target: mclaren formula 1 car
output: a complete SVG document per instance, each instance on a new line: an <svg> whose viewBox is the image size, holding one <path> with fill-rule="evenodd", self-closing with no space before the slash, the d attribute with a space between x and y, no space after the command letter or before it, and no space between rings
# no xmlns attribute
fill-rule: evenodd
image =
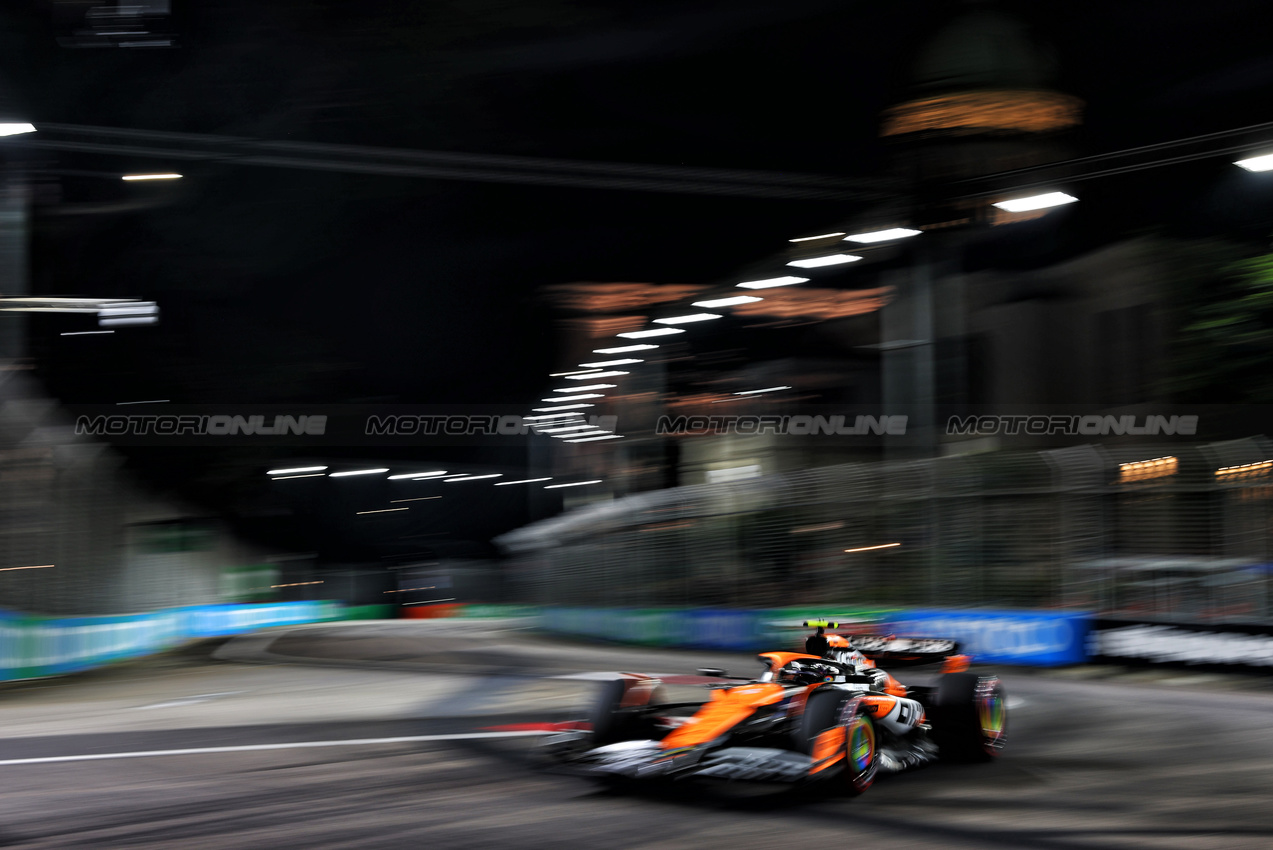
<svg viewBox="0 0 1273 850"><path fill-rule="evenodd" d="M805 652L776 651L759 654L763 669L756 679L729 679L723 670L699 670L700 677L665 677L668 684L705 683L711 694L705 702L669 703L664 698L664 679L652 675L627 673L604 683L588 724L550 737L544 744L561 771L602 780L684 779L795 784L828 781L852 796L867 790L879 773L893 773L941 759L968 761L994 758L1007 742L1005 692L998 678L967 672L969 661L952 641L824 633L838 624L821 621L805 623L818 631L806 639ZM876 664L902 665L942 663L942 672L934 686L906 687Z"/></svg>

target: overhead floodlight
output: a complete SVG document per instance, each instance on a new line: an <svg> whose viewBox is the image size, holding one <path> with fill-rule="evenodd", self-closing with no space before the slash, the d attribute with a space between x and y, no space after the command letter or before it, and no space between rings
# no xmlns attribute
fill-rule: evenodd
<svg viewBox="0 0 1273 850"><path fill-rule="evenodd" d="M892 228L879 231L874 231L846 236L843 241L851 241L856 243L865 244L887 241L919 235L922 231L905 228Z"/></svg>
<svg viewBox="0 0 1273 850"><path fill-rule="evenodd" d="M618 385L608 384L595 384L586 386L559 388L554 388L553 392L569 393L572 392L585 392L604 389L616 388Z"/></svg>
<svg viewBox="0 0 1273 850"><path fill-rule="evenodd" d="M1273 154L1268 154L1233 162L1234 164L1252 172L1264 172L1273 170Z"/></svg>
<svg viewBox="0 0 1273 850"><path fill-rule="evenodd" d="M804 268L817 268L840 265L858 261L864 258L857 255L841 253L825 256L792 261L786 264L790 266Z"/></svg>
<svg viewBox="0 0 1273 850"><path fill-rule="evenodd" d="M435 478L448 474L443 469L438 471L398 474L388 476L388 480L421 479Z"/></svg>
<svg viewBox="0 0 1273 850"><path fill-rule="evenodd" d="M541 413L549 413L572 410L577 410L596 406L591 403L575 403L542 408L533 409L534 412ZM563 401L572 397L563 397Z"/></svg>
<svg viewBox="0 0 1273 850"><path fill-rule="evenodd" d="M529 483L535 483L545 481L552 480L552 477L543 477L539 478L525 479L502 482L498 482L493 486L505 486Z"/></svg>
<svg viewBox="0 0 1273 850"><path fill-rule="evenodd" d="M583 424L578 425L553 425L550 427L539 428L539 433L555 434L569 431L573 431L593 429L597 428L598 426Z"/></svg>
<svg viewBox="0 0 1273 850"><path fill-rule="evenodd" d="M636 351L657 349L660 346L653 344L637 344L631 345L593 350L593 353L604 354L615 354L632 352Z"/></svg>
<svg viewBox="0 0 1273 850"><path fill-rule="evenodd" d="M750 395L791 389L794 387L788 386L778 386L774 387L752 390L736 392L734 395Z"/></svg>
<svg viewBox="0 0 1273 850"><path fill-rule="evenodd" d="M717 299L713 299L704 301L692 302L692 306L707 308L713 308L733 306L762 301L761 297L740 295L736 296Z"/></svg>
<svg viewBox="0 0 1273 850"><path fill-rule="evenodd" d="M36 128L30 123L19 122L15 123L0 123L0 137L36 132Z"/></svg>
<svg viewBox="0 0 1273 850"><path fill-rule="evenodd" d="M657 319L653 321L658 324L675 325L694 323L722 318L721 314L701 313L700 313Z"/></svg>
<svg viewBox="0 0 1273 850"><path fill-rule="evenodd" d="M313 466L311 467L290 468L282 469L276 469L267 471L266 475L284 475L300 473L320 472L329 468L326 466Z"/></svg>
<svg viewBox="0 0 1273 850"><path fill-rule="evenodd" d="M999 202L991 204L997 208L1010 212L1023 212L1049 208L1076 202L1077 198L1062 192L1052 192Z"/></svg>
<svg viewBox="0 0 1273 850"><path fill-rule="evenodd" d="M658 328L617 334L621 338L637 339L662 336L682 333L686 332L679 328Z"/></svg>
<svg viewBox="0 0 1273 850"><path fill-rule="evenodd" d="M605 434L597 436L587 436L567 439L563 442L572 443L577 443L590 442L623 438L624 435L610 434Z"/></svg>
<svg viewBox="0 0 1273 850"><path fill-rule="evenodd" d="M497 473L493 474L487 474L462 476L445 479L445 483L454 483L488 479L498 477L502 477L502 473Z"/></svg>
<svg viewBox="0 0 1273 850"><path fill-rule="evenodd" d="M626 365L645 362L645 360L633 358L622 358L613 360L579 364L582 366L596 368L614 366Z"/></svg>
<svg viewBox="0 0 1273 850"><path fill-rule="evenodd" d="M569 413L548 413L538 416L525 416L521 418L525 421L532 422L548 419L558 419L564 417L570 419L578 416L577 412L571 412ZM564 408L545 408L544 410L556 409L560 410Z"/></svg>
<svg viewBox="0 0 1273 850"><path fill-rule="evenodd" d="M343 477L363 475L374 474L388 472L389 468L372 468L370 469L353 470L329 473L329 477Z"/></svg>
<svg viewBox="0 0 1273 850"><path fill-rule="evenodd" d="M591 372L583 375L567 376L568 380L580 380L601 379L621 376L631 374L626 371L605 371Z"/></svg>
<svg viewBox="0 0 1273 850"><path fill-rule="evenodd" d="M120 178L125 181L137 181L168 180L181 179L184 175L177 173L152 173L148 174L138 174L124 175Z"/></svg>
<svg viewBox="0 0 1273 850"><path fill-rule="evenodd" d="M593 480L550 485L546 485L544 489L554 489L587 485L599 483L603 483L602 479Z"/></svg>
<svg viewBox="0 0 1273 850"><path fill-rule="evenodd" d="M541 399L541 401L555 403L559 402L578 401L589 399L604 398L604 394L596 393L583 393L576 395L565 396L554 398L547 398Z"/></svg>
<svg viewBox="0 0 1273 850"><path fill-rule="evenodd" d="M788 241L792 243L797 243L807 241L831 238L834 237L841 237L847 235L843 232L833 232L824 234L789 239Z"/></svg>
<svg viewBox="0 0 1273 850"><path fill-rule="evenodd" d="M751 289L761 289L786 286L807 282L808 278L789 276L743 282L736 285L739 287Z"/></svg>
<svg viewBox="0 0 1273 850"><path fill-rule="evenodd" d="M596 370L591 368L580 370L552 373L549 374L550 377L564 377L584 374Z"/></svg>

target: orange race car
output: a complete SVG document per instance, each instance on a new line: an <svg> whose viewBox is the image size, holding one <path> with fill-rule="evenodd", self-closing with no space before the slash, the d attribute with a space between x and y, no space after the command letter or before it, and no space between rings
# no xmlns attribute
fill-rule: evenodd
<svg viewBox="0 0 1273 850"><path fill-rule="evenodd" d="M563 732L545 741L548 751L567 772L603 780L642 779L689 779L797 784L828 779L855 796L870 787L879 772L892 773L940 759L988 760L1006 744L1006 699L999 678L967 672L969 661L952 641L824 633L838 624L820 620L804 624L818 631L806 639L805 652L774 651L759 654L764 669L757 679L729 681L722 670L700 670L701 678L626 673L604 684L587 728ZM942 664L942 673L933 687L906 687L875 664ZM663 697L663 683L706 683L711 692L707 702L667 703Z"/></svg>

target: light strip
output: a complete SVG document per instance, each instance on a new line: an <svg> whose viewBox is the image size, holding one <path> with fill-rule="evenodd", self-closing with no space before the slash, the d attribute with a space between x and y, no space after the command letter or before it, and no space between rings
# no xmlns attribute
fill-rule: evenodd
<svg viewBox="0 0 1273 850"><path fill-rule="evenodd" d="M861 256L841 253L831 255L792 261L786 265L800 268L816 268L846 264L864 259Z"/></svg>
<svg viewBox="0 0 1273 850"><path fill-rule="evenodd" d="M448 471L442 470L435 471L399 474L388 476L388 480L419 479L435 478L441 476L446 475Z"/></svg>
<svg viewBox="0 0 1273 850"><path fill-rule="evenodd" d="M578 364L583 367L600 368L632 364L645 362L643 359L631 358L619 359L589 363Z"/></svg>
<svg viewBox="0 0 1273 850"><path fill-rule="evenodd" d="M566 439L565 442L570 443L577 443L616 439L620 439L624 435L609 434L605 434L607 435L583 437L571 439Z"/></svg>
<svg viewBox="0 0 1273 850"><path fill-rule="evenodd" d="M270 478L272 480L285 480L298 478L321 477L325 477L323 473L308 473L310 474L305 474L282 476Z"/></svg>
<svg viewBox="0 0 1273 850"><path fill-rule="evenodd" d="M266 475L287 475L296 473L317 472L321 472L329 468L326 466L313 466L305 467L269 470Z"/></svg>
<svg viewBox="0 0 1273 850"><path fill-rule="evenodd" d="M440 496L435 496L410 498L406 499L401 499L391 500L391 503L397 503L417 501L428 500L433 500L443 498Z"/></svg>
<svg viewBox="0 0 1273 850"><path fill-rule="evenodd" d="M631 374L626 371L612 370L610 371L597 371L575 376L569 376L565 379L572 380L579 380L600 379L616 377Z"/></svg>
<svg viewBox="0 0 1273 850"><path fill-rule="evenodd" d="M502 472L493 474L471 475L467 476L450 478L445 480L445 483L453 483L479 480L502 477Z"/></svg>
<svg viewBox="0 0 1273 850"><path fill-rule="evenodd" d="M632 339L638 339L671 335L686 332L682 329L678 328L658 328L617 334L618 337Z"/></svg>
<svg viewBox="0 0 1273 850"><path fill-rule="evenodd" d="M833 232L813 236L794 238L787 240L792 243L797 243L807 241L831 238L845 236L845 232Z"/></svg>
<svg viewBox="0 0 1273 850"><path fill-rule="evenodd" d="M921 231L907 228L892 228L879 231L874 231L846 236L843 241L850 241L862 244L868 244L919 235Z"/></svg>
<svg viewBox="0 0 1273 850"><path fill-rule="evenodd" d="M733 393L733 395L749 395L791 389L794 387L788 386L778 386L774 387L760 389L744 391Z"/></svg>
<svg viewBox="0 0 1273 850"><path fill-rule="evenodd" d="M657 324L675 325L693 323L722 318L720 314L698 313L652 320Z"/></svg>
<svg viewBox="0 0 1273 850"><path fill-rule="evenodd" d="M552 407L538 408L533 409L534 412L541 413L548 413L586 409L595 406L595 404L589 403L577 403L573 404L560 405ZM561 397L563 401L575 397ZM534 419L538 417L522 417ZM592 397L589 393L587 397Z"/></svg>
<svg viewBox="0 0 1273 850"><path fill-rule="evenodd" d="M1233 162L1234 164L1247 170L1253 172L1264 172L1273 170L1273 154L1259 156L1245 159Z"/></svg>
<svg viewBox="0 0 1273 850"><path fill-rule="evenodd" d="M389 468L374 468L372 469L365 469L330 473L328 477L344 477L362 475L381 473L388 472Z"/></svg>
<svg viewBox="0 0 1273 850"><path fill-rule="evenodd" d="M884 549L900 547L901 543L888 543L890 544L885 544L847 549L843 552L850 553L879 550Z"/></svg>
<svg viewBox="0 0 1273 850"><path fill-rule="evenodd" d="M406 511L410 508L398 508L362 511L356 512L356 515L379 514L377 513L391 512Z"/></svg>
<svg viewBox="0 0 1273 850"><path fill-rule="evenodd" d="M56 564L50 564L48 565L38 565L14 567L4 568L0 568L0 572L5 571L12 571L54 568Z"/></svg>
<svg viewBox="0 0 1273 850"><path fill-rule="evenodd" d="M618 385L608 384L596 384L578 387L555 388L551 391L560 393L583 392L605 389L616 388Z"/></svg>
<svg viewBox="0 0 1273 850"><path fill-rule="evenodd" d="M183 175L176 173L155 173L153 174L144 174L124 175L120 178L125 181L169 180L182 178Z"/></svg>
<svg viewBox="0 0 1273 850"><path fill-rule="evenodd" d="M545 477L541 478L525 479L520 480L501 482L496 483L494 486L506 486L520 484L541 482L544 481L552 480L552 477Z"/></svg>
<svg viewBox="0 0 1273 850"><path fill-rule="evenodd" d="M585 374L588 371L595 371L591 369L579 370L553 373L549 373L549 377L562 377Z"/></svg>
<svg viewBox="0 0 1273 850"><path fill-rule="evenodd" d="M564 396L553 398L544 398L540 400L543 402L550 402L552 403L590 399L605 398L604 394L596 393L583 393L583 394Z"/></svg>
<svg viewBox="0 0 1273 850"><path fill-rule="evenodd" d="M556 489L570 487L589 485L590 484L603 483L602 479L551 485L546 485L543 489Z"/></svg>
<svg viewBox="0 0 1273 850"><path fill-rule="evenodd" d="M993 203L994 207L1010 212L1023 212L1049 208L1076 202L1078 199L1070 195L1060 192L1052 192L1037 195L1014 199Z"/></svg>
<svg viewBox="0 0 1273 850"><path fill-rule="evenodd" d="M602 354L617 354L637 351L657 349L660 346L653 344L637 344L631 345L599 349L593 350L593 353Z"/></svg>
<svg viewBox="0 0 1273 850"><path fill-rule="evenodd" d="M792 285L807 282L808 278L789 276L743 282L736 285L741 288L754 289L761 289Z"/></svg>
<svg viewBox="0 0 1273 850"><path fill-rule="evenodd" d="M714 308L731 306L762 301L763 297L740 295L729 297L702 301L692 302L692 306L707 308Z"/></svg>

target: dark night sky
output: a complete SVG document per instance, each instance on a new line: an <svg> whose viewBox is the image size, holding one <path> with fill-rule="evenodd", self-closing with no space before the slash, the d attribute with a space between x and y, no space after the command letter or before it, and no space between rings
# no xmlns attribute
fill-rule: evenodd
<svg viewBox="0 0 1273 850"><path fill-rule="evenodd" d="M552 318L535 293L543 285L580 280L712 282L783 249L784 240L855 212L843 202L740 199L274 170L224 164L181 164L187 178L175 186L127 186L88 176L60 176L58 195L37 195L32 265L34 292L152 297L164 310L160 327L106 337L58 338L65 319L35 322L42 378L66 402L102 402L155 397L188 402L376 402L517 404L536 399L556 361ZM818 173L867 178L879 173L878 114L905 95L908 65L921 41L969 4L946 2L581 2L307 2L175 1L178 50L68 50L57 46L52 2L31 1L0 10L0 73L33 120L303 141L605 161ZM1055 46L1062 70L1060 87L1088 102L1081 144L1092 153L1268 120L1273 71L1262 2L1056 2L1003 3ZM1106 190L1117 213L1089 227L1136 229L1136 203L1225 214L1249 190L1215 185L1231 178L1213 165L1184 196L1163 189L1143 203ZM42 153L37 164L86 172L163 167L161 163ZM168 483L218 462L189 454L136 463ZM140 197L162 200L149 210L88 214L86 205L125 202ZM234 487L223 503L247 497Z"/></svg>

